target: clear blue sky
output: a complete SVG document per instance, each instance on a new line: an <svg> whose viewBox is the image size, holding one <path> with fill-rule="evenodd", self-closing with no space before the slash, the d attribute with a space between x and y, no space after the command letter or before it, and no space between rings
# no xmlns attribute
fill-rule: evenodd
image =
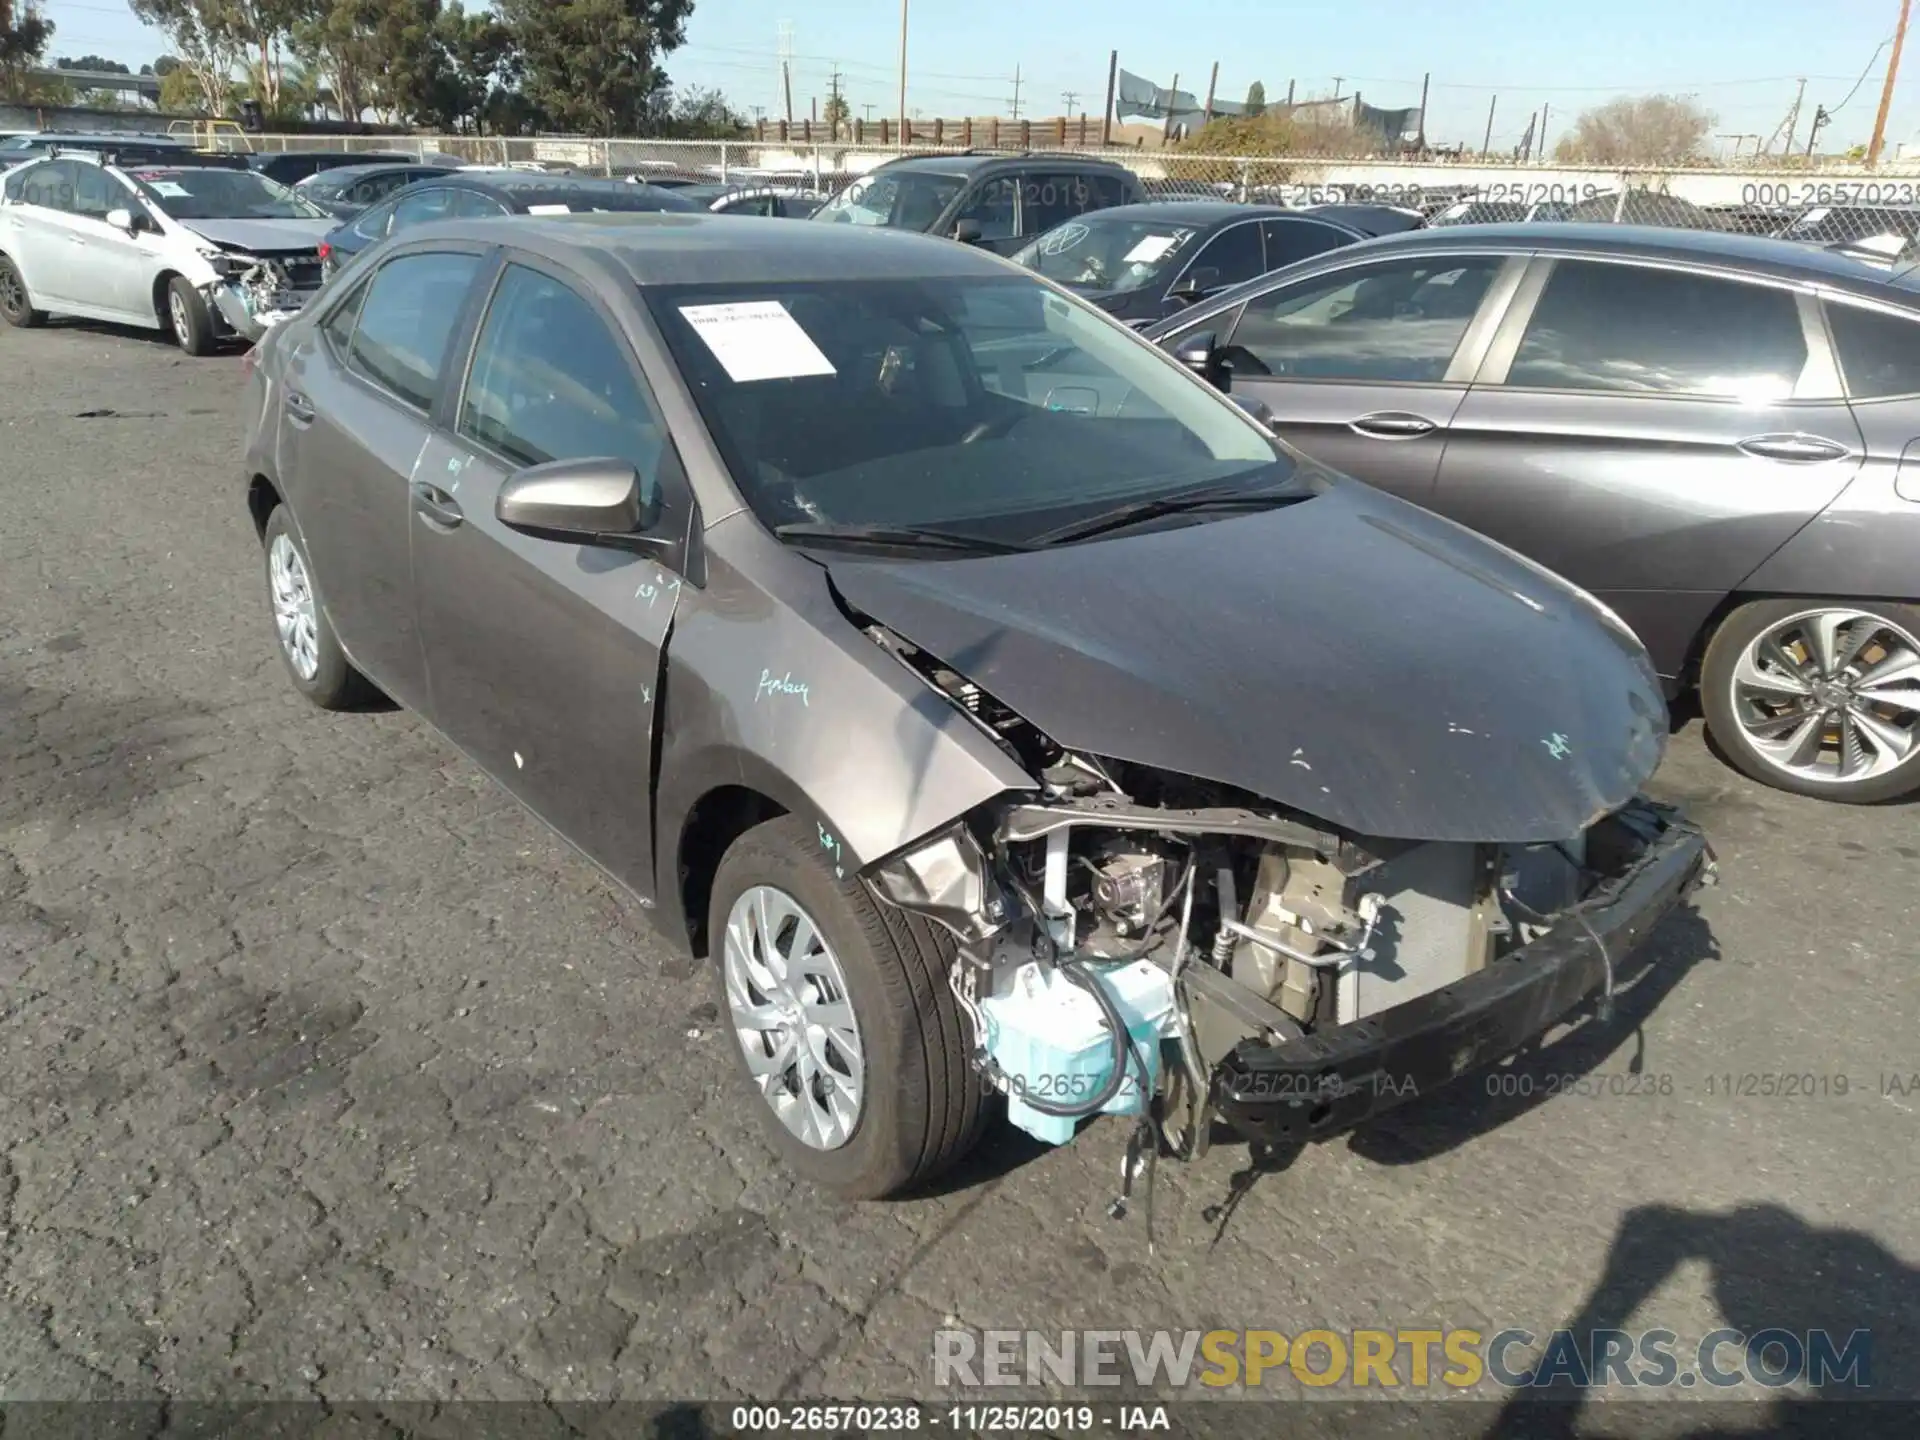
<svg viewBox="0 0 1920 1440"><path fill-rule="evenodd" d="M1867 76L1821 139L1825 150L1864 140L1870 131L1888 52L1874 50L1894 32L1899 0L1834 0L1821 6L1774 0L1600 0L1568 6L1545 0L1111 0L1095 7L1037 3L1033 0L911 0L908 105L926 114L1007 113L1018 66L1023 114L1061 114L1065 91L1097 115L1104 97L1108 51L1118 49L1121 67L1202 94L1213 62L1220 62L1219 95L1238 100L1256 78L1279 101L1292 78L1302 96L1355 90L1381 106L1417 105L1423 73L1432 73L1428 133L1438 141L1480 143L1495 94L1494 143L1515 144L1531 112L1548 105L1550 134L1558 134L1580 109L1624 92L1688 92L1718 116L1716 132L1772 134L1788 113L1799 75L1809 79L1800 137L1816 101L1834 108ZM667 58L676 83L718 86L740 107L778 112L780 23L791 20L795 114L805 114L837 65L855 114L892 115L897 95L899 0L697 0L685 47ZM139 25L122 0L42 0L58 28L53 54L98 53L138 67L164 51L163 38ZM1909 34L1888 139L1920 153L1920 28Z"/></svg>

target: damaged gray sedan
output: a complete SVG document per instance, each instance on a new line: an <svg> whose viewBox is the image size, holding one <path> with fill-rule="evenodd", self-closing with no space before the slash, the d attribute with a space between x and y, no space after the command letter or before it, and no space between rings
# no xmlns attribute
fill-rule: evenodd
<svg viewBox="0 0 1920 1440"><path fill-rule="evenodd" d="M1123 1187L1155 1153L1196 1154L1217 1116L1256 1141L1327 1136L1510 1052L1610 996L1620 964L1712 868L1699 830L1641 795L1669 733L1659 684L1638 642L1603 606L1506 549L1300 458L1232 403L1096 309L993 256L925 237L702 215L507 219L426 227L372 250L258 348L248 388L247 503L263 543L271 615L293 685L323 708L350 709L377 688L427 721L652 911L663 933L709 963L743 1097L796 1171L851 1198L902 1193L962 1157L994 1113L1055 1144L1100 1112L1135 1126Z"/></svg>
<svg viewBox="0 0 1920 1440"><path fill-rule="evenodd" d="M225 338L256 341L273 326L299 311L322 283L319 243L336 222L329 213L263 175L239 167L238 158L189 153L161 164L117 165L110 153L55 153L54 157L9 172L0 188L0 317L17 326L38 325L52 312L169 331L188 354L207 355Z"/></svg>

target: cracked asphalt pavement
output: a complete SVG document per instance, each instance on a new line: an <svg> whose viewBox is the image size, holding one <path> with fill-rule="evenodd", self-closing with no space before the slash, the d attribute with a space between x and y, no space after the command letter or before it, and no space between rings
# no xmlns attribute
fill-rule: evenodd
<svg viewBox="0 0 1920 1440"><path fill-rule="evenodd" d="M1690 724L1656 781L1711 831L1724 879L1660 931L1610 1025L1576 1026L1500 1075L1469 1077L1350 1138L1255 1167L1242 1144L1158 1171L1151 1218L1107 1219L1126 1135L1113 1121L1052 1152L1003 1132L937 1195L845 1208L788 1179L758 1136L702 974L651 936L643 914L407 713L330 717L306 706L282 678L237 464L238 359L189 360L154 336L62 323L39 332L0 331L0 1345L0 1399L540 1400L929 1395L935 1328L1450 1327L1662 1326L1694 1340L1719 1326L1873 1329L1876 1388L1920 1394L1920 1211L1913 1199L1920 993L1920 806L1844 810L1760 789L1718 763Z"/></svg>

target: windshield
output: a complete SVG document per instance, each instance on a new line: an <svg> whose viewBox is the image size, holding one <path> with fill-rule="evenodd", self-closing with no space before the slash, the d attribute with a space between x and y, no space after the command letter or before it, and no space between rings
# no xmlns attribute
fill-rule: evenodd
<svg viewBox="0 0 1920 1440"><path fill-rule="evenodd" d="M646 292L653 314L745 498L763 523L941 528L1015 543L1112 505L1221 484L1267 485L1293 477L1294 459L1236 406L1102 314L1027 277L1011 275L664 287Z"/></svg>
<svg viewBox="0 0 1920 1440"><path fill-rule="evenodd" d="M254 171L205 167L185 167L132 172L143 196L175 220L239 219L331 219L331 215L288 187Z"/></svg>
<svg viewBox="0 0 1920 1440"><path fill-rule="evenodd" d="M884 171L853 180L809 218L818 221L928 231L965 187L965 177L904 170Z"/></svg>
<svg viewBox="0 0 1920 1440"><path fill-rule="evenodd" d="M1198 228L1171 224L1164 220L1089 216L1070 220L1046 232L1014 255L1012 260L1062 284L1079 288L1123 292L1146 288L1162 277L1170 277L1194 251Z"/></svg>

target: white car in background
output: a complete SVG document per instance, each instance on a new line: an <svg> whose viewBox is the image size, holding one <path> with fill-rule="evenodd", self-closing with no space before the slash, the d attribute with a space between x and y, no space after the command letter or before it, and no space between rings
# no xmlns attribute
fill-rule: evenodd
<svg viewBox="0 0 1920 1440"><path fill-rule="evenodd" d="M98 156L66 152L10 170L0 182L0 319L21 328L41 323L50 312L170 331L183 350L201 356L230 334L252 341L303 306L322 283L319 243L337 219L289 188L250 170L194 157L124 168Z"/></svg>

